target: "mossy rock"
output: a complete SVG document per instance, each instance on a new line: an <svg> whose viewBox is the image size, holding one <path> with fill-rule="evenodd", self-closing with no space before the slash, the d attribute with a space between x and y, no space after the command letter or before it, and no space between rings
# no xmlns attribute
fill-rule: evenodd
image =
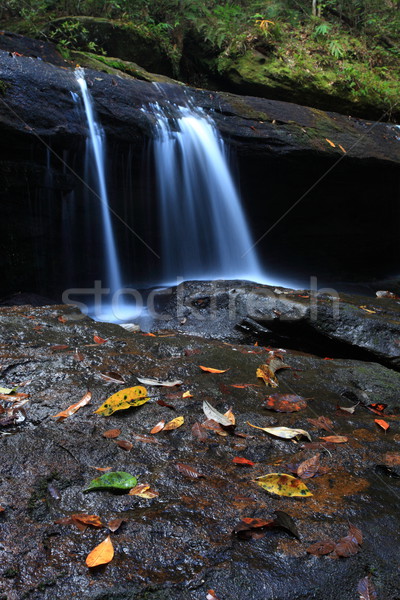
<svg viewBox="0 0 400 600"><path fill-rule="evenodd" d="M77 17L65 17L54 20L48 25L47 29L50 33L60 29L64 22L79 23L83 30L88 30L84 35L86 42L93 42L97 48L101 48L108 56L115 56L126 61L130 61L140 64L144 69L167 76L172 75L175 71L175 64L172 56L172 50L164 38L142 25L136 25L132 23L123 23L100 18L81 16ZM85 46L84 42L81 47Z"/></svg>
<svg viewBox="0 0 400 600"><path fill-rule="evenodd" d="M136 63L129 61L125 61L118 58L108 57L91 53L77 51L71 53L71 58L82 67L92 69L128 79L138 79L149 82L168 83L180 84L180 82L166 76L148 72L148 71Z"/></svg>

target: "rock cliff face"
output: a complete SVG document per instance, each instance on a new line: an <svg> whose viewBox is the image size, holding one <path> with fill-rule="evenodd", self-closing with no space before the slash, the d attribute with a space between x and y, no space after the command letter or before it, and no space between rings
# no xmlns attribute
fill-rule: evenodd
<svg viewBox="0 0 400 600"><path fill-rule="evenodd" d="M143 109L150 103L184 103L188 98L212 116L223 137L235 151L243 199L255 239L264 236L258 247L268 272L286 277L317 275L326 280L373 279L395 274L399 215L398 198L400 152L399 129L393 125L371 122L284 102L194 89L171 83L158 84L87 69L86 76L99 117L107 135L110 152L109 175L110 196L121 211L126 193L126 174L129 169L140 232L157 248L157 233L141 214L144 205L154 205L143 171L143 152L151 144L154 117ZM50 47L18 46L18 55L11 52L14 42L22 43L20 38L2 36L0 56L0 130L3 142L0 157L2 215L0 237L3 267L11 265L13 282L4 286L5 294L25 289L46 294L57 294L65 284L58 265L61 261L60 246L66 246L59 234L69 200L81 184L75 174L81 175L86 124L78 115L71 91L78 91L73 69L60 60L50 57L58 65L46 63L39 54L49 61ZM156 281L159 267L143 248L129 245L123 251L127 271L130 262L135 261L138 279L145 282L150 271ZM30 264L32 253L42 256L41 276L34 281ZM69 233L65 233L73 250L87 252ZM83 281L87 275L82 272L77 279Z"/></svg>

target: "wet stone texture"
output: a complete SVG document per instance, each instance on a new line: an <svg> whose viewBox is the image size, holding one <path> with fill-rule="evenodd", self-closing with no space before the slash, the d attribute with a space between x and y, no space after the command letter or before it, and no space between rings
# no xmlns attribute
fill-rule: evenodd
<svg viewBox="0 0 400 600"><path fill-rule="evenodd" d="M268 359L265 332L258 346L218 335L213 339L161 329L150 335L92 321L68 306L36 306L0 307L0 344L1 386L8 387L28 382L17 391L29 394L25 420L12 426L1 426L0 535L0 598L7 600L117 599L122 600L206 600L208 589L214 589L219 600L356 600L358 581L370 573L380 599L400 599L399 562L400 526L398 520L400 480L399 372L376 361L336 356L331 360L293 348L285 351L285 363L292 368L278 371L279 388L269 388L256 375L256 369ZM328 473L306 480L313 497L287 498L269 494L251 480L268 473L289 472L288 467L318 454ZM146 404L104 417L92 413L115 391L138 384L137 377L184 381L179 387L147 387L150 399ZM152 500L106 491L82 493L89 482L101 474L95 467L129 472L160 494ZM272 518L275 510L283 510L293 517L301 539L279 529L269 531L264 538L243 540L231 533L243 517ZM365 539L358 554L347 558L315 557L305 551L312 543L325 539L337 540L347 534L349 522L361 530ZM205 442L192 435L192 425L204 421L203 399L223 413L232 407L238 426L224 437L208 430ZM275 413L262 407L265 397L276 392L298 394L310 400L306 409L292 413ZM124 521L114 534L106 528L80 531L74 526L54 523L74 513L98 514L104 524L117 517ZM116 552L113 561L105 566L89 570L84 561L90 551L110 534ZM249 426L248 422L263 427L280 425L308 430L313 446L305 437L297 442L281 440ZM52 416L78 401L88 389L93 393L92 402L61 423ZM360 401L364 403L386 403L388 416L380 417L359 404L353 414L337 411L337 405L349 407ZM150 430L161 420L168 421L182 414L186 420L179 429L150 436ZM118 439L130 441L134 447L128 452L101 434L116 427L122 430ZM306 419L320 416L329 417L334 423L330 432L319 429ZM176 463L190 465L205 476L194 480L177 470ZM325 435L347 435L348 443L332 444L318 439ZM100 373L119 372L126 384L105 381ZM229 370L221 374L203 373L198 365ZM254 467L238 465L231 461L238 456L254 461ZM382 417L391 425L385 433L373 420ZM94 335L107 340L104 344L94 343ZM160 406L159 399L175 408ZM393 312L399 308L390 300ZM189 390L193 397L181 397Z"/></svg>

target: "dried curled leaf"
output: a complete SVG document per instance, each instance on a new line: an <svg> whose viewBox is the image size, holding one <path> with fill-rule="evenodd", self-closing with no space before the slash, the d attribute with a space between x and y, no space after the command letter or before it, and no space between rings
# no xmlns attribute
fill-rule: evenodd
<svg viewBox="0 0 400 600"><path fill-rule="evenodd" d="M286 369L291 367L285 364L283 360L282 354L271 351L267 360L265 364L260 365L256 372L256 376L264 381L267 386L278 387L279 383L276 376L276 372L281 369Z"/></svg>
<svg viewBox="0 0 400 600"><path fill-rule="evenodd" d="M119 410L124 410L132 407L136 407L146 403L149 399L147 396L147 390L142 385L129 388L123 389L109 397L95 412L94 414L100 414L104 416L109 416Z"/></svg>
<svg viewBox="0 0 400 600"><path fill-rule="evenodd" d="M114 550L112 542L109 535L105 540L93 549L89 554L86 559L86 564L89 568L94 567L111 562L114 556Z"/></svg>
<svg viewBox="0 0 400 600"><path fill-rule="evenodd" d="M103 344L107 342L107 340L96 335L93 338L95 343L98 344Z"/></svg>
<svg viewBox="0 0 400 600"><path fill-rule="evenodd" d="M59 422L62 421L76 412L82 407L90 403L93 394L89 391L81 398L81 400L67 408L67 409L53 416L53 418L57 418Z"/></svg>
<svg viewBox="0 0 400 600"><path fill-rule="evenodd" d="M167 423L163 429L163 431L167 431L174 430L178 428L183 425L184 421L184 417L183 416L179 416Z"/></svg>
<svg viewBox="0 0 400 600"><path fill-rule="evenodd" d="M147 499L151 499L156 497L160 494L154 490L152 490L148 484L140 484L131 489L128 495L132 495Z"/></svg>
<svg viewBox="0 0 400 600"><path fill-rule="evenodd" d="M269 427L265 428L253 425L247 421L248 426L262 430L276 437L287 439L298 438L302 436L306 437L311 441L310 435L307 431L300 429L295 429L284 427Z"/></svg>
<svg viewBox="0 0 400 600"><path fill-rule="evenodd" d="M224 426L231 426L232 424L231 419L227 416L223 414L218 411L208 402L205 399L203 402L203 410L207 418L215 421L220 424Z"/></svg>
<svg viewBox="0 0 400 600"><path fill-rule="evenodd" d="M382 419L374 419L374 422L378 425L383 429L386 431L390 426L387 422Z"/></svg>
<svg viewBox="0 0 400 600"><path fill-rule="evenodd" d="M377 595L376 590L369 576L367 576L362 579L358 582L357 590L360 596L360 600L377 600Z"/></svg>
<svg viewBox="0 0 400 600"><path fill-rule="evenodd" d="M290 475L282 473L273 473L258 477L255 481L256 483L268 492L282 496L292 497L296 496L303 497L307 497L313 495L302 481Z"/></svg>
<svg viewBox="0 0 400 600"><path fill-rule="evenodd" d="M202 371L217 374L224 373L228 371L230 369L221 370L209 367L204 367L206 366L199 365L199 367Z"/></svg>

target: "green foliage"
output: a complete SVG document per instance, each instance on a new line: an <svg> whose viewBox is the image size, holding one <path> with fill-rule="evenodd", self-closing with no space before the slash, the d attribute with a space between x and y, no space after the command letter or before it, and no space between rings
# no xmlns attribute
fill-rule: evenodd
<svg viewBox="0 0 400 600"><path fill-rule="evenodd" d="M341 58L344 56L345 52L342 45L338 41L333 39L329 42L328 47L331 54L333 56L337 59Z"/></svg>
<svg viewBox="0 0 400 600"><path fill-rule="evenodd" d="M78 21L66 20L50 32L49 37L59 45L60 49L64 50L64 54L68 55L68 50L86 50L91 52L104 54L104 50L99 47L97 43L89 39L89 31L85 28L83 24Z"/></svg>
<svg viewBox="0 0 400 600"><path fill-rule="evenodd" d="M324 21L315 26L314 35L316 37L322 36L326 36L330 33L332 29L332 25L325 21Z"/></svg>

